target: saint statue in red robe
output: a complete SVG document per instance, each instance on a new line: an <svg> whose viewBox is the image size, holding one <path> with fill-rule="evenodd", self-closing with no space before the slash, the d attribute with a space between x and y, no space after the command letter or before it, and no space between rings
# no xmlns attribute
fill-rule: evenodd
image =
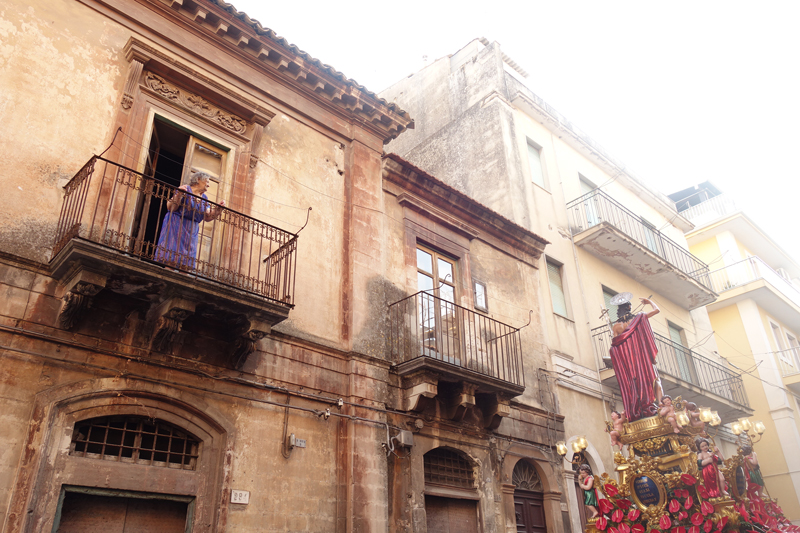
<svg viewBox="0 0 800 533"><path fill-rule="evenodd" d="M618 309L619 318L612 328L614 335L610 350L611 360L620 389L626 416L630 422L646 417L655 416L657 412L657 404L663 394L655 365L657 352L654 335L649 323L649 318L659 312L658 307L648 299L643 298L641 302L650 304L653 310L648 313L641 313L635 316L630 316L630 303L620 305Z"/></svg>

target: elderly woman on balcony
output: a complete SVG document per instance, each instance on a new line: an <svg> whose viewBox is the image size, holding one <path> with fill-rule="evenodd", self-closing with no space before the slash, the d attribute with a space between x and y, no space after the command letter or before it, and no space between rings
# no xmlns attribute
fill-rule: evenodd
<svg viewBox="0 0 800 533"><path fill-rule="evenodd" d="M225 205L224 201L220 202L220 206L211 206L205 193L209 186L210 176L202 172L193 172L190 177L189 183L175 190L173 194L166 202L167 211L163 220L154 258L158 261L186 269L194 269L197 255L197 244L200 223L214 220L221 214L221 207ZM189 193L194 196L184 194Z"/></svg>

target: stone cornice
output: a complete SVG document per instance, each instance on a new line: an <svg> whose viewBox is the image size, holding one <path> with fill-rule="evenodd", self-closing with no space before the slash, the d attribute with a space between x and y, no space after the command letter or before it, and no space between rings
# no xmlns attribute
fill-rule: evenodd
<svg viewBox="0 0 800 533"><path fill-rule="evenodd" d="M223 49L249 63L258 65L265 74L276 76L299 92L333 107L354 123L370 131L387 143L405 130L414 127L414 121L408 114L393 103L388 102L331 67L312 57L248 16L221 0L139 0L144 4L157 11L162 15L199 30L206 38L215 42Z"/></svg>
<svg viewBox="0 0 800 533"><path fill-rule="evenodd" d="M395 184L409 193L397 195L399 201L416 210L420 210L471 238L490 236L504 244L504 251L521 253L527 255L529 260L524 257L517 257L535 266L549 241L518 225L426 173L395 154L384 155L383 179Z"/></svg>

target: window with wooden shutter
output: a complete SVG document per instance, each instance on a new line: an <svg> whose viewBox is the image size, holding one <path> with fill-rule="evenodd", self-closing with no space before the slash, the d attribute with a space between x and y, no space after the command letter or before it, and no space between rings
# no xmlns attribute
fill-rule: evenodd
<svg viewBox="0 0 800 533"><path fill-rule="evenodd" d="M562 275L562 266L548 259L546 262L550 288L551 298L554 312L562 316L567 317L567 307L564 287Z"/></svg>

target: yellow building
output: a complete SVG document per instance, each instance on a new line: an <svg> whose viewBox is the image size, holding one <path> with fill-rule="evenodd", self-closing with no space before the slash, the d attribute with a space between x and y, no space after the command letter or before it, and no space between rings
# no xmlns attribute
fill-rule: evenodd
<svg viewBox="0 0 800 533"><path fill-rule="evenodd" d="M695 228L686 235L691 252L711 266L710 278L713 288L720 298L707 306L708 314L718 342L719 353L742 375L747 394L755 411L752 420L762 420L766 427L763 437L755 445L769 495L777 497L787 516L797 523L800 519L800 417L798 413L800 394L800 266L727 197L708 182L699 185L670 195L683 216L695 223Z"/></svg>

